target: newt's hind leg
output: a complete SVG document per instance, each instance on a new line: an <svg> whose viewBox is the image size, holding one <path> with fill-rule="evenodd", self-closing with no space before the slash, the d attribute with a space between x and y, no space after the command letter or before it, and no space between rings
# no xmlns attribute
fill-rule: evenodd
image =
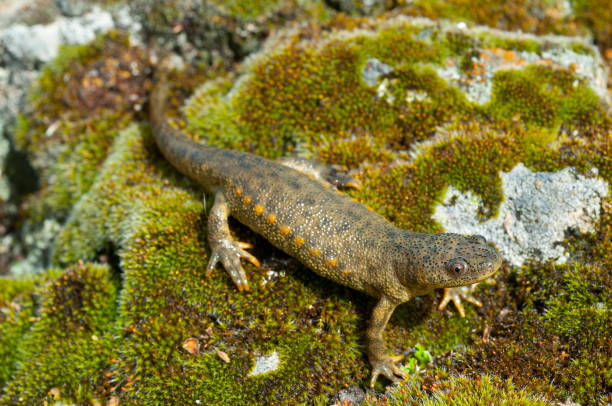
<svg viewBox="0 0 612 406"><path fill-rule="evenodd" d="M282 157L275 160L280 164L294 169L301 173L308 175L326 186L333 186L337 188L352 187L356 189L361 189L361 181L351 176L341 172L332 166L325 165L315 160L295 157Z"/></svg>
<svg viewBox="0 0 612 406"><path fill-rule="evenodd" d="M211 250L211 256L207 267L206 276L209 276L217 263L221 262L224 267L229 274L236 285L239 291L245 290L249 290L248 280L240 262L240 258L244 258L256 266L260 266L259 261L244 249L252 248L251 244L235 241L231 237L227 220L230 213L227 204L226 199L222 191L218 191L215 195L214 203L208 218L208 239Z"/></svg>

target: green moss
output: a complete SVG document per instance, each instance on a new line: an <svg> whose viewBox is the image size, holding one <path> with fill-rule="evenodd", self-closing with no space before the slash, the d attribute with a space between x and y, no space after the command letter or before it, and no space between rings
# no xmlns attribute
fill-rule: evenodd
<svg viewBox="0 0 612 406"><path fill-rule="evenodd" d="M211 0L210 3L220 8L221 15L222 14L240 18L255 18L272 13L272 12L277 11L284 5L282 0L249 1L231 1ZM203 1L203 3L207 3L207 1Z"/></svg>
<svg viewBox="0 0 612 406"><path fill-rule="evenodd" d="M552 69L540 66L529 66L523 70L501 71L497 72L493 80L493 89L491 101L488 106L491 114L500 119L509 120L516 117L524 121L538 125L554 127L561 124L571 126L587 126L609 124L610 119L597 95L569 70Z"/></svg>
<svg viewBox="0 0 612 406"><path fill-rule="evenodd" d="M325 47L315 54L315 50L290 47L273 56L266 64L255 66L253 70L253 78L237 90L231 102L233 113L239 117L238 126L243 139L243 148L270 157L274 157L294 148L303 140L321 141L321 133L328 134L360 126L368 128L390 119L389 113L374 96L374 90L365 86L356 74L359 56L351 46L339 44L334 44ZM188 121L196 126L207 118L203 116L188 117Z"/></svg>
<svg viewBox="0 0 612 406"><path fill-rule="evenodd" d="M463 373L475 378L484 370L503 376L511 376L517 384L544 395L547 399L563 401L567 399L586 404L595 404L605 398L611 372L609 338L605 331L610 324L609 271L604 265L594 264L582 265L575 263L565 265L539 264L534 262L525 266L519 271L503 272L497 283L497 288L487 294L496 296L487 310L487 324L493 333L489 342L478 341L448 359L446 364L450 371Z"/></svg>
<svg viewBox="0 0 612 406"><path fill-rule="evenodd" d="M539 316L543 322L543 326L561 339L572 358L567 367L571 372L560 377L562 384L568 388L578 402L590 401L594 393L598 393L611 383L612 371L612 352L609 345L609 327L612 322L612 298L609 293L611 287L609 270L596 265L587 265L571 264L571 265L534 269L527 269L524 278L533 278L536 271L540 280L526 302L527 308L539 308L543 310Z"/></svg>
<svg viewBox="0 0 612 406"><path fill-rule="evenodd" d="M472 36L469 35L460 31L449 31L445 33L445 38L446 46L453 55L462 55L480 46L480 42Z"/></svg>
<svg viewBox="0 0 612 406"><path fill-rule="evenodd" d="M68 218L65 226L56 237L53 255L54 262L60 264L71 264L82 258L94 258L97 252L103 251L110 242L120 245L127 230L128 213L133 209L134 202L138 202L146 195L160 195L163 182L155 176L159 169L150 165L146 148L153 149L151 138L142 139L140 127L133 125L118 136L101 170L97 173L91 188L81 199ZM159 166L168 170L168 165L164 163ZM157 161L161 161L158 156Z"/></svg>
<svg viewBox="0 0 612 406"><path fill-rule="evenodd" d="M495 35L496 34L486 33L481 34L479 39L482 48L499 48L507 50L530 52L537 54L541 54L544 48L542 42L534 39L520 39Z"/></svg>
<svg viewBox="0 0 612 406"><path fill-rule="evenodd" d="M38 309L42 300L41 296L45 296L45 288L50 280L57 278L59 271L50 270L36 276L20 279L0 278L0 388L4 387L8 382L21 362L28 361L24 356L24 352L18 350L24 343L24 337L32 327L39 319Z"/></svg>
<svg viewBox="0 0 612 406"><path fill-rule="evenodd" d="M449 51L445 46L450 45L440 42L431 40L427 41L418 38L423 30L423 28L417 25L406 25L404 26L394 26L382 29L373 36L359 37L354 41L362 47L362 52L370 57L375 57L386 63L391 65L411 63L432 63L441 64ZM434 32L429 35L433 37L438 33ZM456 49L456 44L451 45L455 45L452 49Z"/></svg>
<svg viewBox="0 0 612 406"><path fill-rule="evenodd" d="M428 17L434 20L448 19L453 21L483 25L509 31L518 31L539 34L550 34L575 35L581 32L581 27L576 25L572 16L567 16L558 3L550 2L535 2L527 0L488 0L484 2L478 2L462 0L451 0L447 1L437 0L419 0L410 2L400 1L400 8L403 14ZM503 46L511 46L511 42Z"/></svg>
<svg viewBox="0 0 612 406"><path fill-rule="evenodd" d="M595 53L592 47L588 46L581 42L572 42L570 45L572 51L578 54L590 56L594 57Z"/></svg>
<svg viewBox="0 0 612 406"><path fill-rule="evenodd" d="M48 114L52 117L56 116L67 105L73 108L88 109L88 105L81 99L77 99L72 87L75 81L83 79L82 73L85 67L93 62L98 62L101 57L114 57L113 52L130 47L128 36L114 31L98 36L93 42L83 45L62 45L58 52L58 56L44 66L36 86L31 89L29 100L37 115ZM37 146L40 142L43 134L36 132L29 134L32 138L20 140L22 147ZM64 77L69 74L73 76L70 81L64 80ZM95 81L89 85L96 85Z"/></svg>
<svg viewBox="0 0 612 406"><path fill-rule="evenodd" d="M612 183L612 131L607 131L604 129L600 138L598 137L587 150L576 154L580 156L581 160L591 163L597 168L600 174L607 182ZM608 210L603 214L609 214Z"/></svg>
<svg viewBox="0 0 612 406"><path fill-rule="evenodd" d="M594 269L588 266L582 266L576 265L564 271L563 268L556 270L563 273L563 277L560 282L561 286L555 289L560 293L549 299L544 317L547 325L551 327L555 333L564 336L583 336L587 341L596 340L593 336L605 335L605 331L608 327L611 320L610 312L612 305L612 297L606 293L607 288L598 269Z"/></svg>
<svg viewBox="0 0 612 406"><path fill-rule="evenodd" d="M41 199L29 208L30 219L42 219L50 213L61 219L66 218L76 203L91 186L98 167L107 156L111 144L118 130L126 126L132 118L109 111L102 111L97 116L91 117L85 122L63 122L59 131L67 138L72 139L62 145L62 151L56 159L45 172L56 174L52 183L46 184L40 195ZM81 134L78 138L71 138L75 133Z"/></svg>
<svg viewBox="0 0 612 406"><path fill-rule="evenodd" d="M394 71L393 76L397 81L391 94L395 97L398 114L395 125L401 129L400 133L389 139L396 147L408 146L416 141L423 141L435 133L437 127L451 120L464 120L472 117L475 109L469 104L464 94L454 87L450 86L438 76L434 70L428 67L416 67L406 64L397 67Z"/></svg>
<svg viewBox="0 0 612 406"><path fill-rule="evenodd" d="M395 158L395 154L387 148L384 142L379 138L375 138L369 135L354 137L349 133L339 133L337 138L321 145L317 151L319 156L322 161L332 164L336 164L348 169L357 169L363 161L389 163Z"/></svg>
<svg viewBox="0 0 612 406"><path fill-rule="evenodd" d="M35 314L35 300L31 295L34 289L35 282L32 280L14 280L2 278L0 282L0 387L4 386L14 371L16 366L16 362L18 358L16 350L20 342L22 337L30 327Z"/></svg>
<svg viewBox="0 0 612 406"><path fill-rule="evenodd" d="M194 134L200 134L208 143L230 148L238 148L243 139L241 128L233 119L233 110L227 93L231 91L234 84L235 75L228 75L207 81L190 99L190 102L185 106L183 111L186 117L206 117L206 119L201 119L190 123L190 131Z"/></svg>
<svg viewBox="0 0 612 406"><path fill-rule="evenodd" d="M427 296L412 301L399 307L395 312L387 328L386 338L389 345L396 353L402 353L408 344L411 349L414 345L419 345L428 350L434 357L445 352L450 351L463 344L470 341L476 316L471 308L467 309L465 318L457 317L449 317L442 313L437 311L433 296Z"/></svg>
<svg viewBox="0 0 612 406"><path fill-rule="evenodd" d="M612 18L612 2L609 0L596 1L592 0L579 0L573 5L574 12L579 22L587 26L592 32L597 40L596 43L600 45L602 50L609 49L612 47L612 32L610 28L609 22Z"/></svg>
<svg viewBox="0 0 612 406"><path fill-rule="evenodd" d="M372 406L397 406L411 404L417 404L425 406L433 406L454 405L458 406L477 405L507 405L540 406L553 405L532 392L517 388L511 379L503 379L494 375L483 375L476 378L471 378L459 375L445 376L444 372L440 371L444 376L433 381L419 376L413 377L401 383L382 398L367 398L363 405Z"/></svg>
<svg viewBox="0 0 612 406"><path fill-rule="evenodd" d="M384 173L377 169L370 170L363 176L366 180L363 190L358 193L360 200L365 202L400 226L417 231L437 232L439 228L431 219L435 207L444 193L446 187L451 184L462 190L469 190L481 197L484 203L480 213L483 219L495 215L503 199L499 171L508 171L521 160L530 166L549 156L546 144L525 141L525 137L531 138L534 134L517 131L505 136L500 136L490 128L484 128L477 124L466 125L457 123L448 129L461 134L479 133L479 137L459 135L446 142L442 142L418 156L413 163L395 166Z"/></svg>
<svg viewBox="0 0 612 406"><path fill-rule="evenodd" d="M110 332L115 316L115 304L117 293L117 287L107 266L92 264L84 264L75 266L61 273L58 278L47 286L41 299L40 318L24 336L19 345L19 364L10 382L4 387L1 402L5 404L31 404L58 398L68 402L88 403L106 395L110 386L106 372L110 364L114 340Z"/></svg>

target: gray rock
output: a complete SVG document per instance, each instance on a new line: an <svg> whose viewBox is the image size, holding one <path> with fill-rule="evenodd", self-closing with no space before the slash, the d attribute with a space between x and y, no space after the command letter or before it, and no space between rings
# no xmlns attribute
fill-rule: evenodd
<svg viewBox="0 0 612 406"><path fill-rule="evenodd" d="M367 85L371 86L375 86L378 84L378 80L380 76L390 73L392 71L392 67L386 64L375 58L371 58L367 60L365 65L362 70L362 79Z"/></svg>
<svg viewBox="0 0 612 406"><path fill-rule="evenodd" d="M9 140L3 137L0 137L0 204L7 202L10 196L10 187L8 181L4 175L5 162L10 150L10 145ZM0 134L2 131L2 124L0 121Z"/></svg>
<svg viewBox="0 0 612 406"><path fill-rule="evenodd" d="M2 0L0 3L0 27L6 27L18 21L24 14L23 9L31 5L33 1L31 0Z"/></svg>
<svg viewBox="0 0 612 406"><path fill-rule="evenodd" d="M365 400L366 396L366 392L362 388L352 385L345 389L340 390L337 394L332 400L331 404L334 406L353 405L358 405L362 404Z"/></svg>
<svg viewBox="0 0 612 406"><path fill-rule="evenodd" d="M483 235L499 249L504 259L519 267L531 258L542 261L553 260L559 263L565 262L568 256L560 244L569 228L584 233L594 232L594 225L599 217L601 198L608 195L608 183L599 178L578 175L573 168L566 168L557 172L532 172L521 163L507 173L500 172L505 199L500 206L498 216L481 223L477 216L477 209L482 203L480 199L471 193L463 193L452 186L448 188L443 204L437 206L433 218L441 224L447 232Z"/></svg>
<svg viewBox="0 0 612 406"><path fill-rule="evenodd" d="M13 63L27 66L35 66L49 61L55 57L61 44L84 44L94 39L96 35L106 32L115 26L110 13L99 8L94 8L91 12L76 18L60 18L50 24L44 25L39 24L30 26L19 24L12 25L0 32L0 46L3 50L4 58L9 60L3 62L9 64Z"/></svg>
<svg viewBox="0 0 612 406"><path fill-rule="evenodd" d="M38 62L47 62L57 55L57 50L61 42L59 30L59 26L54 23L49 25L40 25L28 26L20 24L11 26L0 32L0 46L4 47L12 59L18 61L25 61L33 63Z"/></svg>
<svg viewBox="0 0 612 406"><path fill-rule="evenodd" d="M83 0L55 0L55 3L60 10L65 16L72 17L80 16L90 10L92 6L89 1Z"/></svg>
<svg viewBox="0 0 612 406"><path fill-rule="evenodd" d="M115 27L111 12L97 8L79 18L73 18L59 19L58 24L62 42L68 44L85 44L92 41L98 34L104 33Z"/></svg>
<svg viewBox="0 0 612 406"><path fill-rule="evenodd" d="M327 4L338 10L348 14L374 15L379 14L393 7L394 2L387 0L327 0Z"/></svg>
<svg viewBox="0 0 612 406"><path fill-rule="evenodd" d="M113 18L116 28L122 30L129 32L130 36L130 42L134 44L144 45L144 41L142 37L142 32L143 28L141 23L132 14L132 10L128 5L123 5L113 10Z"/></svg>
<svg viewBox="0 0 612 406"><path fill-rule="evenodd" d="M47 266L49 262L48 258L50 253L52 243L55 237L61 228L61 224L55 220L49 219L45 219L41 227L34 230L28 230L26 226L22 233L22 245L13 240L12 248L6 248L15 250L18 245L28 254L23 260L12 263L10 267L10 273L16 277L23 277L41 272Z"/></svg>
<svg viewBox="0 0 612 406"><path fill-rule="evenodd" d="M275 371L278 369L280 362L279 356L277 352L273 352L273 353L266 355L261 356L256 358L255 365L251 371L249 372L248 376L256 376L265 374L271 372Z"/></svg>
<svg viewBox="0 0 612 406"><path fill-rule="evenodd" d="M36 77L37 73L33 71L23 70L11 70L0 68L0 145L0 186L0 203L9 199L7 193L8 183L6 179L5 162L11 151L10 147L11 131L18 111L23 108L25 103L26 91L29 87L32 80Z"/></svg>
<svg viewBox="0 0 612 406"><path fill-rule="evenodd" d="M0 68L0 274L6 273L11 262L18 257L23 248L10 236L6 235L13 227L18 215L17 196L15 196L16 189L9 180L8 172L11 156L15 151L11 148L10 135L15 119L16 113L23 104L25 88L27 88L33 74L27 71L20 71L12 72L6 69Z"/></svg>

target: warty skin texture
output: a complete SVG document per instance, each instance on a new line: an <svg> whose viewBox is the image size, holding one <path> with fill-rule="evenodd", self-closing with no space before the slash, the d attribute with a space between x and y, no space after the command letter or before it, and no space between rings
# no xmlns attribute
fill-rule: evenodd
<svg viewBox="0 0 612 406"><path fill-rule="evenodd" d="M395 307L415 296L427 294L434 289L469 285L490 277L501 266L501 257L482 237L453 234L425 234L399 229L378 214L335 190L331 184L358 185L347 178L338 178L334 171L325 172L324 166L299 159L284 158L280 161L271 161L252 154L202 145L188 138L167 123L164 117L168 88L163 71L150 99L150 114L155 140L162 153L178 170L201 184L206 192L215 196L215 201L208 219L208 238L211 249L211 257L207 270L207 277L220 261L240 290L248 290L248 281L240 262L241 257L259 266L257 259L247 252L248 244L234 241L229 232L227 217L232 216L323 277L378 298L366 331L367 354L372 367L371 387L381 373L393 382L405 374L397 364L401 357L387 355L382 333Z"/></svg>

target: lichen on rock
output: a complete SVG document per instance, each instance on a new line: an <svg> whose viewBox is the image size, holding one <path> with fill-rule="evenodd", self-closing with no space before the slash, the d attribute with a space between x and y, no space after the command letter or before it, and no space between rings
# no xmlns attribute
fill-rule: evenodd
<svg viewBox="0 0 612 406"><path fill-rule="evenodd" d="M452 187L448 189L442 203L437 206L433 218L440 223L446 231L464 234L481 234L494 243L502 254L503 258L519 268L529 259L543 261L553 260L557 263L565 263L569 255L561 244L568 233L574 232L585 233L593 233L598 220L602 199L608 196L609 186L604 180L595 177L589 178L579 175L570 167L554 173L540 172L532 172L522 164L518 164L510 172L500 172L504 197L497 217L481 222L477 211L482 202L469 193L464 194Z"/></svg>

